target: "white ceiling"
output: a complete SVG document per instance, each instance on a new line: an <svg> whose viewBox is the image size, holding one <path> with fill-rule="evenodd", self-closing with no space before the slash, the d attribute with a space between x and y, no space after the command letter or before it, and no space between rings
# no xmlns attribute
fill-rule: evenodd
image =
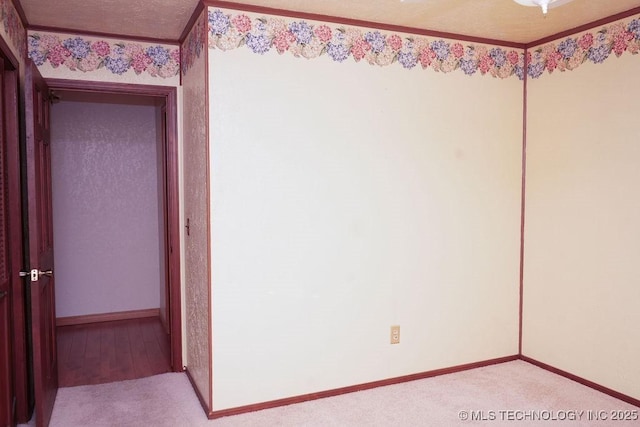
<svg viewBox="0 0 640 427"><path fill-rule="evenodd" d="M522 7L511 0L423 0L419 2L402 3L396 0L233 0L239 4L253 5L355 19L514 42L525 43L533 41L604 18L639 7L640 0L578 0L551 10L545 18L538 7ZM40 0L19 0L25 13L29 26L40 26L60 28L80 32L94 32L170 40L178 40L197 5L199 0L65 0L46 1Z"/></svg>

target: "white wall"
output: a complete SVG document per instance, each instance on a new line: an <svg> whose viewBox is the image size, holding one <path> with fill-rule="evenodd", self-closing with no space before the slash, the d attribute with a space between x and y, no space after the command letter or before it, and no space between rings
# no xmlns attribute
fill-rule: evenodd
<svg viewBox="0 0 640 427"><path fill-rule="evenodd" d="M58 317L115 312L159 307L159 289L163 272L160 266L157 154L156 107L143 105L126 105L63 101L53 105L51 121L54 238L56 285L56 309Z"/></svg>
<svg viewBox="0 0 640 427"><path fill-rule="evenodd" d="M640 130L638 116L640 61L629 53L615 59L613 56L602 64L587 63L569 73L554 73L529 82L528 99L528 116L526 212L523 354L638 399L640 395L640 342L638 336L640 292L638 269L640 254L640 200L637 186L640 181Z"/></svg>
<svg viewBox="0 0 640 427"><path fill-rule="evenodd" d="M522 84L517 78L505 79L392 67L381 68L353 62L335 63L326 57L310 61L270 52L263 56L241 49L227 52L209 50L212 229L212 268L214 411L222 409L516 354L518 350L518 292L522 113ZM401 325L401 344L389 344L389 326Z"/></svg>

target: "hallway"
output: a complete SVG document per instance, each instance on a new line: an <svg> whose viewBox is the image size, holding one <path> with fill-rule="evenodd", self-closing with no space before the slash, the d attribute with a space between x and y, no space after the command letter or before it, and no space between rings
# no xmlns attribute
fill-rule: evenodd
<svg viewBox="0 0 640 427"><path fill-rule="evenodd" d="M170 371L169 341L159 318L156 317L57 327L59 386L64 387L105 383L146 377Z"/></svg>

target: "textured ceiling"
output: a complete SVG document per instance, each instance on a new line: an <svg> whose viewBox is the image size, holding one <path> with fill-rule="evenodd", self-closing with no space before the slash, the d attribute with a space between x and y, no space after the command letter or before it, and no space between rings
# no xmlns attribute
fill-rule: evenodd
<svg viewBox="0 0 640 427"><path fill-rule="evenodd" d="M428 0L405 2L397 0L240 0L234 3L267 7L356 19L521 43L527 43L619 13L640 7L640 0L578 0L551 10L545 18L538 7L523 7L510 0ZM20 0L30 26L41 26L61 28L81 32L94 32L172 40L178 40L184 28L196 7L198 0L59 0L52 1L32 0Z"/></svg>
<svg viewBox="0 0 640 427"><path fill-rule="evenodd" d="M48 0L18 0L24 10L29 26L41 26L58 28L80 32L93 32L117 34L127 36L154 38L172 40L178 40L198 4L198 0Z"/></svg>

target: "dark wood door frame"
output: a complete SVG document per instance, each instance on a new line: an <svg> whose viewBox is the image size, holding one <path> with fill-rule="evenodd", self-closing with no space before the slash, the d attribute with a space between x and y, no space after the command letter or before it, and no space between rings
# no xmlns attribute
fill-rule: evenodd
<svg viewBox="0 0 640 427"><path fill-rule="evenodd" d="M12 367L12 345L10 323L10 313L11 309L9 295L11 288L10 260L9 255L12 251L11 243L7 238L9 222L9 216L7 186L8 179L6 157L6 143L4 139L4 127L0 125L0 425L12 425L14 418L13 402L14 394ZM4 59L0 56L0 100L0 119L4 125Z"/></svg>
<svg viewBox="0 0 640 427"><path fill-rule="evenodd" d="M107 94L142 95L163 100L166 108L166 140L164 150L164 180L166 211L165 226L166 246L165 250L168 269L167 279L169 298L169 317L171 364L173 372L180 372L184 370L182 358L181 286L180 259L179 186L179 172L177 122L177 88L169 86L141 85L58 79L45 79L51 90L79 91L84 93Z"/></svg>

